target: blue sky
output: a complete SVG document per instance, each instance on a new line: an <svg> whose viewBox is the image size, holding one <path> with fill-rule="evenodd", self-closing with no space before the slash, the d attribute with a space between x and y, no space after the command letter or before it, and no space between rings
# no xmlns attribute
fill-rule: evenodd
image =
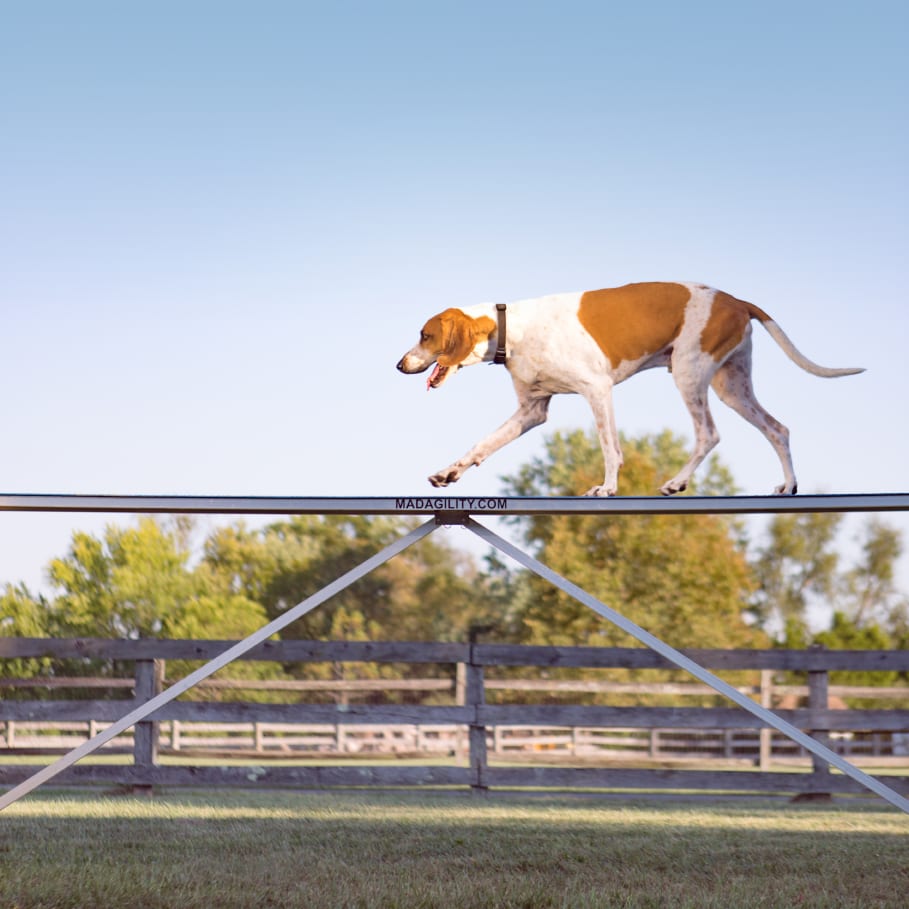
<svg viewBox="0 0 909 909"><path fill-rule="evenodd" d="M769 310L806 354L825 365L869 367L860 377L825 382L801 372L756 328L755 385L761 402L792 429L794 457L803 492L905 492L907 348L907 8L904 3L524 3L40 2L0 2L0 303L2 314L0 490L14 492L284 495L396 495L428 492L425 476L451 462L514 409L506 371L476 367L432 394L393 368L429 315L448 307L652 280L696 280L712 284ZM72 527L101 528L104 517L0 514L0 580L40 585L46 561L65 551ZM619 427L632 435L669 427L690 437L689 421L667 374L653 371L617 389ZM781 480L775 456L761 436L716 402L722 456L746 493L767 493ZM542 450L538 429L466 476L453 492L500 492L501 478ZM554 402L549 430L591 425L584 402L567 397Z"/></svg>

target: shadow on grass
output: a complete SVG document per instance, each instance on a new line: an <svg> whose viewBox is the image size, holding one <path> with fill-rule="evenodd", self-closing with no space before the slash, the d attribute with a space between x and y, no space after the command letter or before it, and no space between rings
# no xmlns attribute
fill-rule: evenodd
<svg viewBox="0 0 909 909"><path fill-rule="evenodd" d="M905 907L909 883L906 821L890 811L734 806L668 806L512 799L506 801L341 794L257 793L145 799L44 799L0 816L0 905L25 908L94 906L193 907L605 907Z"/></svg>

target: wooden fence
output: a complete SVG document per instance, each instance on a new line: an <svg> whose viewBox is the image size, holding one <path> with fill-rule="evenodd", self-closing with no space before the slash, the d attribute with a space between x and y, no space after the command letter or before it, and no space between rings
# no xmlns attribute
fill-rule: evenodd
<svg viewBox="0 0 909 909"><path fill-rule="evenodd" d="M250 651L243 659L282 663L415 664L447 667L434 679L268 682L210 680L207 684L242 689L279 688L294 704L228 700L174 700L134 727L132 735L112 740L107 750L129 751L133 761L120 765L83 761L60 774L61 784L105 783L138 787L188 785L288 786L317 788L339 786L420 786L717 790L802 793L858 793L865 789L763 725L759 719L737 706L657 706L647 701L695 695L714 703L718 698L706 686L662 682L547 679L544 674L573 669L671 670L666 659L647 649L530 647L495 644L269 641ZM909 651L810 651L689 650L685 653L703 666L721 673L747 671L755 681L740 689L852 761L868 760L891 773L886 782L896 791L909 795L909 688L849 689L828 684L830 671L908 672ZM109 660L134 664L133 679L0 680L0 731L0 786L20 783L35 767L13 763L16 753L68 749L152 698L161 688L169 661L208 661L226 649L227 642L145 640L133 641L0 638L0 661L29 658ZM546 703L571 692L593 693L630 706ZM79 688L79 699L28 699L29 688ZM854 696L881 704L898 697L897 706L837 710L832 701ZM796 706L801 687L775 685L775 673L805 674L805 705ZM312 690L332 691L335 703L312 703ZM410 703L421 689L448 703ZM356 702L377 689L388 694L383 703ZM419 764L387 761L388 753L431 761ZM220 757L220 764L184 762L203 754ZM92 686L107 688L107 698L90 697ZM406 703L393 703L395 691L406 691ZM777 710L781 693L794 705ZM353 765L332 759L357 754Z"/></svg>

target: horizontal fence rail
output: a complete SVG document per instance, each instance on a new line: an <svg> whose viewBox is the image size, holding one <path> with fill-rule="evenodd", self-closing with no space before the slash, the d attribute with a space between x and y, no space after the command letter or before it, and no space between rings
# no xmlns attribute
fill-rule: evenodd
<svg viewBox="0 0 909 909"><path fill-rule="evenodd" d="M862 788L845 776L834 774L740 708L723 706L615 706L531 702L579 691L654 697L707 696L709 687L695 684L548 679L539 676L555 669L666 670L668 663L643 648L541 647L474 643L268 641L249 651L243 660L296 663L437 665L445 668L446 678L394 680L290 681L220 680L222 686L271 690L305 699L316 689L335 703L173 700L107 744L108 752L131 754L130 765L82 764L61 775L62 783L102 783L142 787L161 785L293 785L320 787L360 785L498 787L674 788L787 793L857 793ZM54 678L31 680L0 679L0 755L47 753L74 745L116 721L126 710L154 697L163 684L168 660L205 660L231 646L226 641L0 638L0 661L29 658L104 660L135 664L134 679ZM746 650L687 650L685 654L718 671L757 671L759 683L739 689L769 704L777 694L804 699L804 705L776 711L785 720L828 739L835 750L895 771L887 780L897 792L909 793L909 749L909 708L833 709L827 699L834 687L816 684L834 670L909 672L909 653L904 651ZM31 692L43 683L48 690L131 686L131 698L34 700ZM399 691L442 691L451 703L356 703L352 699L374 697L379 687L387 699ZM381 758L383 754L434 759L428 767L361 763L347 768L323 763L334 757ZM881 700L900 698L909 706L909 686L879 689L864 685L856 696ZM220 756L224 767L168 765L168 756L205 756ZM0 783L13 784L25 778L33 768L0 762ZM772 675L779 671L805 673L814 684L777 686ZM685 769L692 760L717 762L719 770ZM245 756L258 762L254 768L237 763ZM496 702L506 693L523 703ZM521 679L507 675L523 668Z"/></svg>
<svg viewBox="0 0 909 909"><path fill-rule="evenodd" d="M471 662L479 666L608 669L674 669L667 659L645 648L518 645L496 643L268 640L247 651L242 660L288 663L301 662L348 662L452 664ZM717 670L741 670L760 669L802 671L835 671L840 670L909 672L909 650L739 649L684 648L679 651L705 667ZM72 639L0 637L0 659L29 658L88 658L112 660L208 660L224 652L234 640L111 639L81 638Z"/></svg>

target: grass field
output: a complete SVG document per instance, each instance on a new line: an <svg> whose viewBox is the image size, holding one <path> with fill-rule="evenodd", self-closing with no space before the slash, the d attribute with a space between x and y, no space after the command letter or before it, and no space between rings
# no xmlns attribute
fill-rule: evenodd
<svg viewBox="0 0 909 909"><path fill-rule="evenodd" d="M721 803L623 801L496 794L486 798L460 794L426 796L383 793L190 792L145 797L34 793L0 814L0 908L9 909L48 907L332 907L527 907L730 907L847 907L904 909L909 903L909 818L890 808L870 802L815 805L739 800Z"/></svg>

